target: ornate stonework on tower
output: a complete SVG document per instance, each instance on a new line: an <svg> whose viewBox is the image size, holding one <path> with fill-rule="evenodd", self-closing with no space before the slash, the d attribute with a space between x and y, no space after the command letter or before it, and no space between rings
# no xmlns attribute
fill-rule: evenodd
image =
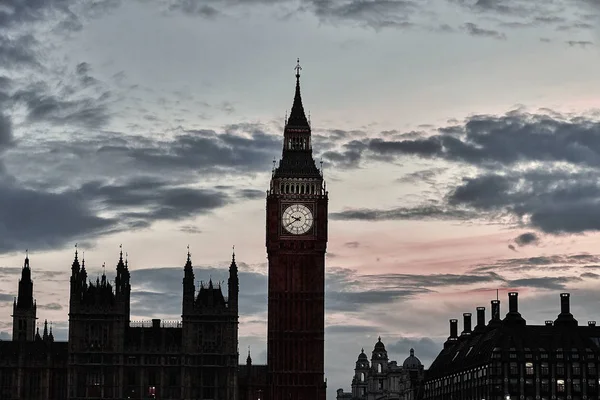
<svg viewBox="0 0 600 400"><path fill-rule="evenodd" d="M324 288L328 217L328 198L322 173L316 166L312 155L311 126L305 114L300 93L300 66L297 65L295 97L290 115L285 124L282 157L278 166L274 169L267 197L266 240L269 268L268 313L268 364L269 398L273 400L324 400L326 389L324 378Z"/></svg>

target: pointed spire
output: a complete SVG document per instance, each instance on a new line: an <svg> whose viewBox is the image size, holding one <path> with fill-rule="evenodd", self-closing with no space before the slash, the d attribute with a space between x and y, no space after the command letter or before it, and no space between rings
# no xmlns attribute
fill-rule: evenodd
<svg viewBox="0 0 600 400"><path fill-rule="evenodd" d="M54 340L54 338L52 328L52 322L51 322L49 334L49 341L53 342Z"/></svg>
<svg viewBox="0 0 600 400"><path fill-rule="evenodd" d="M252 363L251 353L250 348L250 344L248 347L248 354L247 359L246 361L247 365L251 365Z"/></svg>
<svg viewBox="0 0 600 400"><path fill-rule="evenodd" d="M307 119L305 113L302 102L300 88L300 72L302 69L298 58L297 63L295 68L296 72L296 87L294 100L291 112L286 124L286 125L297 127L302 127L309 128L309 124Z"/></svg>
<svg viewBox="0 0 600 400"><path fill-rule="evenodd" d="M24 264L24 268L29 268L29 264L28 249L26 249L26 256Z"/></svg>
<svg viewBox="0 0 600 400"><path fill-rule="evenodd" d="M38 325L35 337L36 342L37 341L41 341L42 339L40 335L39 328L39 327Z"/></svg>
<svg viewBox="0 0 600 400"><path fill-rule="evenodd" d="M47 318L44 323L43 338L43 340L48 340L48 323Z"/></svg>
<svg viewBox="0 0 600 400"><path fill-rule="evenodd" d="M75 247L75 253L74 260L72 264L72 273L75 274L79 272L79 268L80 266L78 258L78 245L76 242Z"/></svg>
<svg viewBox="0 0 600 400"><path fill-rule="evenodd" d="M209 284L208 288L211 289L213 289L212 277L210 277L209 280Z"/></svg>

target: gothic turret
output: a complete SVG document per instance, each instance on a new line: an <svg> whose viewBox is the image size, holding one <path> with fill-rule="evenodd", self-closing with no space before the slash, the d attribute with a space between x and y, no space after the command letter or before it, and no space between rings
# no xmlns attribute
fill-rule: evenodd
<svg viewBox="0 0 600 400"><path fill-rule="evenodd" d="M239 281L238 274L238 270L237 265L235 259L235 248L232 254L232 260L229 268L228 291L228 306L232 311L238 312Z"/></svg>
<svg viewBox="0 0 600 400"><path fill-rule="evenodd" d="M22 270L22 275L18 287L18 295L13 304L13 340L24 341L33 341L35 336L36 304L33 295L33 282L31 278L31 271L29 261L28 253L27 253Z"/></svg>
<svg viewBox="0 0 600 400"><path fill-rule="evenodd" d="M130 273L128 269L127 260L123 261L123 252L121 247L119 259L116 269L117 273L115 279L115 291L118 297L123 297L123 300L127 299L128 302L131 290L130 281Z"/></svg>
<svg viewBox="0 0 600 400"><path fill-rule="evenodd" d="M186 263L184 267L183 290L183 298L182 311L184 315L188 314L192 311L194 306L195 286L195 277L192 264L190 251L188 245L187 259Z"/></svg>

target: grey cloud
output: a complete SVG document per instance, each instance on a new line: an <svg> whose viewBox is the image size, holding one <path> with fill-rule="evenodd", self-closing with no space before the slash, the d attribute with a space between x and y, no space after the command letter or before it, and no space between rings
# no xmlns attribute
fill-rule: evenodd
<svg viewBox="0 0 600 400"><path fill-rule="evenodd" d="M582 279L579 277L538 277L536 278L525 278L512 280L506 283L506 287L512 288L519 287L531 287L544 289L557 290L561 290L565 289L567 284L575 282L580 282Z"/></svg>
<svg viewBox="0 0 600 400"><path fill-rule="evenodd" d="M14 297L14 295L5 293L0 293L0 302L6 302L13 301Z"/></svg>
<svg viewBox="0 0 600 400"><path fill-rule="evenodd" d="M391 342L388 338L386 346L388 352L392 352L401 356L408 357L410 353L410 349L415 349L415 356L419 358L423 362L426 360L432 360L436 358L442 345L443 344L426 337L416 338L402 337ZM405 360L401 357L398 361L400 364Z"/></svg>
<svg viewBox="0 0 600 400"><path fill-rule="evenodd" d="M438 129L438 133L425 138L390 140L376 138L363 140L364 148L360 150L361 160L380 159L398 160L407 155L439 160L477 168L475 175L465 177L460 183L451 185L445 196L438 200L426 199L421 205L384 210L370 209L349 210L333 213L331 218L363 220L416 219L470 219L491 220L538 229L547 233L571 233L600 230L600 223L594 216L600 212L600 185L596 179L600 164L600 122L593 116L567 116L548 110L533 115L517 109L502 116L479 115L468 118L462 126L453 126Z"/></svg>
<svg viewBox="0 0 600 400"><path fill-rule="evenodd" d="M245 1L235 0L202 0L198 1L186 0L173 0L168 3L167 8L172 11L176 11L208 18L216 17L232 6L244 6L260 4L287 6L291 12L310 12L324 22L334 23L343 22L357 23L366 26L376 28L390 27L403 28L412 26L411 16L420 8L418 2L410 0L301 0L299 6L294 1L254 0Z"/></svg>
<svg viewBox="0 0 600 400"><path fill-rule="evenodd" d="M539 238L537 234L533 232L528 232L520 235L516 238L514 239L515 243L522 247L523 246L530 245L534 245L538 243L539 242Z"/></svg>
<svg viewBox="0 0 600 400"><path fill-rule="evenodd" d="M593 42L589 41L577 41L572 40L565 42L571 47L578 47L585 48L589 46L593 46L594 44Z"/></svg>
<svg viewBox="0 0 600 400"><path fill-rule="evenodd" d="M373 327L369 326L355 325L330 325L326 327L326 334L346 334L350 333L359 334L373 332Z"/></svg>
<svg viewBox="0 0 600 400"><path fill-rule="evenodd" d="M328 310L352 312L350 311L357 311L366 306L389 304L398 300L409 299L417 295L429 292L427 289L410 288L405 289L373 290L366 290L354 292L338 291L330 291L326 293L326 305Z"/></svg>
<svg viewBox="0 0 600 400"><path fill-rule="evenodd" d="M89 182L83 185L76 193L84 199L89 198L101 202L118 212L123 216L136 220L142 220L147 223L156 220L178 220L195 215L205 213L228 204L230 198L224 193L213 190L170 186L166 181L145 177L130 179L123 184L106 184L99 182ZM133 211L141 207L144 211Z"/></svg>
<svg viewBox="0 0 600 400"><path fill-rule="evenodd" d="M199 234L203 232L197 227L192 225L186 225L181 227L180 226L180 231L191 234Z"/></svg>
<svg viewBox="0 0 600 400"><path fill-rule="evenodd" d="M24 35L16 37L11 37L3 35L0 35L0 65L11 68L22 67L36 67L39 65L34 48L37 43L36 39L31 35ZM3 25L0 21L0 27ZM0 14L0 19L2 18Z"/></svg>
<svg viewBox="0 0 600 400"><path fill-rule="evenodd" d="M448 170L445 168L430 168L427 169L410 173L396 180L401 183L409 183L413 184L415 183L424 182L428 184L434 184L434 178Z"/></svg>
<svg viewBox="0 0 600 400"><path fill-rule="evenodd" d="M97 217L91 210L87 203L75 199L68 193L57 193L41 192L24 188L8 183L3 183L0 177L0 230L0 235L3 239L0 243L0 252L19 250L26 248L47 249L58 247L77 238L105 233L115 225L115 221L110 219Z"/></svg>
<svg viewBox="0 0 600 400"><path fill-rule="evenodd" d="M473 23L466 23L464 26L465 30L467 31L469 35L474 36L488 37L497 39L501 39L503 40L507 38L505 34L495 30L481 28L477 25Z"/></svg>
<svg viewBox="0 0 600 400"><path fill-rule="evenodd" d="M71 125L80 126L93 129L98 129L104 126L108 121L110 117L107 107L103 104L103 100L106 94L102 94L99 98L93 98L89 97L75 100L62 99L52 94L48 94L38 86L33 89L17 91L12 97L12 100L17 103L21 103L26 105L28 109L28 113L27 117L30 122L48 122L58 126Z"/></svg>
<svg viewBox="0 0 600 400"><path fill-rule="evenodd" d="M417 207L400 207L386 210L374 209L353 209L330 213L330 218L334 220L355 220L372 221L395 220L426 220L430 219L441 220L468 220L479 217L479 214L468 210L463 210L456 208L433 205L425 205Z"/></svg>
<svg viewBox="0 0 600 400"><path fill-rule="evenodd" d="M50 303L49 304L45 304L39 305L39 303L37 307L38 309L53 310L62 310L63 308L63 306L57 303Z"/></svg>
<svg viewBox="0 0 600 400"><path fill-rule="evenodd" d="M244 199L252 200L261 199L265 198L266 194L266 192L262 190L254 189L242 189L236 192L237 197Z"/></svg>
<svg viewBox="0 0 600 400"><path fill-rule="evenodd" d="M10 117L0 112L0 151L5 148L12 144L13 137L12 132L12 123Z"/></svg>
<svg viewBox="0 0 600 400"><path fill-rule="evenodd" d="M353 242L348 242L344 243L344 246L350 248L358 248L360 245L360 243L356 241L351 241Z"/></svg>
<svg viewBox="0 0 600 400"><path fill-rule="evenodd" d="M585 278L596 279L600 278L600 275L594 273L588 272L580 275L581 278Z"/></svg>
<svg viewBox="0 0 600 400"><path fill-rule="evenodd" d="M594 217L600 210L600 185L597 181L595 172L571 172L567 170L553 170L546 167L525 172L508 172L502 175L490 174L464 179L462 184L454 189L448 196L448 200L451 205L465 207L487 212L507 213L524 222L547 233L571 233L600 230L600 223Z"/></svg>
<svg viewBox="0 0 600 400"><path fill-rule="evenodd" d="M515 258L500 260L494 263L475 266L468 272L474 274L479 274L487 272L496 272L500 273L510 271L518 272L533 271L547 272L550 271L562 271L567 272L579 267L591 269L598 268L595 264L600 261L600 257L596 255L586 254L572 254L570 255L561 255Z"/></svg>

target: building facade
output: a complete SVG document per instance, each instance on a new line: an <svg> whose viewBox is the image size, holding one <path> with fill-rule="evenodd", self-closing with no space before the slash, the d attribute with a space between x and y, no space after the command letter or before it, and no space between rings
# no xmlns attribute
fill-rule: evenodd
<svg viewBox="0 0 600 400"><path fill-rule="evenodd" d="M387 351L380 337L373 348L370 362L363 349L359 355L355 365L354 375L352 379L351 392L344 392L341 388L337 390L337 400L419 400L423 398L424 392L424 368L421 362L414 354L414 349L410 349L410 353L401 366L395 361L389 361Z"/></svg>
<svg viewBox="0 0 600 400"><path fill-rule="evenodd" d="M94 282L88 280L84 260L80 264L77 251L71 268L69 314L69 342L57 342L45 323L43 336L38 333L32 336L36 321L36 304L34 299L29 258L25 260L18 295L13 304L13 341L0 342L0 399L56 400L73 399L219 399L236 400L238 396L238 297L239 289L238 272L234 255L229 270L228 290L226 298L220 286L210 281L196 289L191 258L189 253L183 272L182 321L166 322L156 319L146 323L130 323L130 275L127 261L121 253L116 269L114 288L104 274Z"/></svg>
<svg viewBox="0 0 600 400"><path fill-rule="evenodd" d="M475 328L471 330L471 313L465 313L462 333L458 335L458 320L450 319L450 334L442 350L428 370L425 387L425 399L503 400L508 399L537 400L571 400L596 399L600 398L598 369L600 361L600 329L593 320L581 327L570 311L570 297L568 293L560 294L560 312L555 321L548 321L543 325L528 325L518 310L518 294L512 291L509 295L509 309L504 319L500 319L500 301L494 300L491 305L492 319L485 325L485 307L477 307L477 321Z"/></svg>
<svg viewBox="0 0 600 400"><path fill-rule="evenodd" d="M278 166L274 168L266 202L266 244L268 256L268 331L267 354L269 398L273 400L325 400L326 386L324 378L324 349L325 307L324 300L325 278L325 255L327 243L328 211L328 195L322 173L316 166L312 153L311 127L304 110L300 92L300 66L297 65L295 97L290 115L285 124L282 156Z"/></svg>

